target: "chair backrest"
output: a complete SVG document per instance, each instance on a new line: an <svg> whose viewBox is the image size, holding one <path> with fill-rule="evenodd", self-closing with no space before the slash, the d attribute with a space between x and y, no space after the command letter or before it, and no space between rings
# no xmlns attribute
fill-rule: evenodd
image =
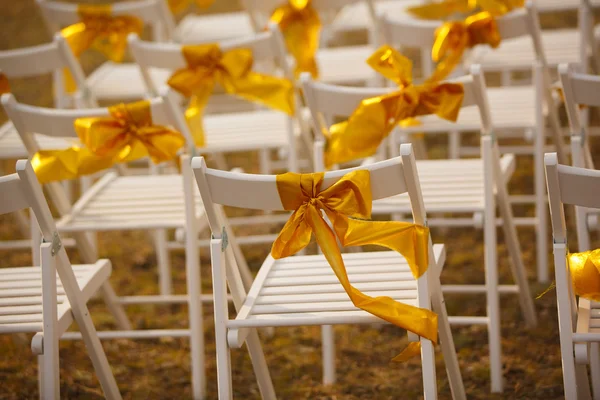
<svg viewBox="0 0 600 400"><path fill-rule="evenodd" d="M171 70L183 69L187 65L182 53L183 44L149 42L141 40L137 35L131 34L128 39L132 55L140 67L145 82L150 93L156 95L158 89L149 74L149 68L157 68ZM243 48L252 50L255 63L260 64L274 63L282 68L284 76L289 79L293 79L293 72L288 60L284 40L276 24L270 24L268 32L259 33L247 38L231 39L218 43L223 51Z"/></svg>
<svg viewBox="0 0 600 400"><path fill-rule="evenodd" d="M436 21L417 19L406 15L394 16L384 13L379 13L376 17L376 27L381 37L387 44L400 47L419 48L425 53L424 60L428 60L423 69L423 76L428 76L432 71L430 57L430 52L435 40L435 32L442 22ZM496 18L498 28L502 41L527 35L531 37L537 59L546 69L547 63L541 40L541 31L537 9L533 2L529 0L526 4L524 9L518 9Z"/></svg>
<svg viewBox="0 0 600 400"><path fill-rule="evenodd" d="M573 165L577 167L594 168L593 162L587 136L585 120L579 107L581 105L596 107L600 106L600 76L578 73L579 65L573 65L561 64L559 67L559 72L570 129Z"/></svg>
<svg viewBox="0 0 600 400"><path fill-rule="evenodd" d="M278 7L286 3L279 0L242 0L242 3L249 14L250 18L255 30L260 31L266 26L273 11ZM374 0L312 0L312 5L320 15L323 23L327 24L327 22L332 21L336 13L344 7L350 5L360 3L366 3L370 16L374 21L375 12Z"/></svg>
<svg viewBox="0 0 600 400"><path fill-rule="evenodd" d="M594 18L594 6L597 7L597 4L592 5L590 0L581 0L578 9L578 25L581 43L580 44L580 61L582 64L582 72L588 72L588 55L591 55L593 66L596 72L600 72L600 49L598 49L597 42L594 31L594 27L595 23Z"/></svg>
<svg viewBox="0 0 600 400"><path fill-rule="evenodd" d="M135 1L127 1L112 4L112 15L117 16L128 15L137 17L143 21L144 25L151 28L154 40L161 41L170 40L175 28L175 21L165 1L166 0L137 0ZM79 22L78 4L69 3L47 0L35 0L41 9L46 23L52 34L58 31L62 28Z"/></svg>
<svg viewBox="0 0 600 400"><path fill-rule="evenodd" d="M323 148L318 143L324 141L323 132L327 132L331 124L338 118L348 118L360 103L364 99L385 94L398 89L390 88L368 88L346 87L313 81L309 74L304 74L300 77L305 100L310 111L312 127L315 133L316 141L315 149ZM471 75L466 76L451 80L451 82L462 83L464 90L464 96L462 107L478 106L482 122L482 134L486 135L492 133L492 123L491 114L487 97L485 81L481 69L477 64L471 67ZM323 165L319 161L322 151L314 150L315 166L317 170L321 170Z"/></svg>
<svg viewBox="0 0 600 400"><path fill-rule="evenodd" d="M62 77L63 69L69 69L78 88L78 93L82 98L82 106L92 107L97 104L85 80L85 77L80 65L72 53L64 38L59 34L55 34L52 42L45 44L30 47L11 50L0 51L0 69L9 79L16 78L32 77L51 73L56 76L60 76L62 82ZM55 106L59 108L64 108L68 104L64 90L63 85L58 85L54 88L55 102Z"/></svg>
<svg viewBox="0 0 600 400"><path fill-rule="evenodd" d="M52 109L26 105L17 102L12 94L4 94L1 98L2 106L18 132L27 150L31 156L41 149L33 133L38 133L48 136L77 139L77 134L74 127L75 120L84 117L100 117L109 115L108 108L65 110ZM186 140L186 149L193 154L194 149L193 140L184 118L177 106L170 98L168 90L160 97L151 99L151 111L153 122L158 125L171 126L183 134ZM66 215L70 210L70 203L62 185L57 182L50 182L45 185L60 215Z"/></svg>

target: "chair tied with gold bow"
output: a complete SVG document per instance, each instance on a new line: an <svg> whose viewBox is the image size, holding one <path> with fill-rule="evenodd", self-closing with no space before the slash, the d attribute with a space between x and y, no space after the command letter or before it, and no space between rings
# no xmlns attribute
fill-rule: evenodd
<svg viewBox="0 0 600 400"><path fill-rule="evenodd" d="M363 100L347 121L332 125L328 132L323 132L326 138L325 161L326 167L373 155L381 143L400 122L414 124L413 117L433 114L451 121L456 121L463 100L464 92L462 85L457 83L437 83L431 78L420 85L412 84L412 62L390 46L384 45L375 52L367 61L370 66L385 77L395 82L401 88L397 91Z"/></svg>
<svg viewBox="0 0 600 400"><path fill-rule="evenodd" d="M143 22L138 17L125 15L113 17L111 5L78 5L78 11L80 21L61 30L61 34L66 40L75 56L78 57L85 51L92 48L100 52L113 62L122 62L127 48L127 35L131 33L141 34L143 29ZM68 70L64 70L66 92L73 93L76 89L76 85Z"/></svg>
<svg viewBox="0 0 600 400"><path fill-rule="evenodd" d="M253 71L253 58L252 51L248 49L235 49L224 51L216 44L182 46L182 53L187 66L174 72L168 81L169 86L190 99L190 104L185 114L196 145L201 147L205 145L204 131L202 125L202 114L217 83L226 91L225 92L285 113L289 115L294 115L295 102L294 85L290 80L260 73Z"/></svg>
<svg viewBox="0 0 600 400"><path fill-rule="evenodd" d="M318 78L318 68L315 57L318 50L321 27L321 22L318 14L312 5L310 0L288 0L287 4L281 6L275 9L270 17L270 21L277 23L284 37L287 49L294 58L296 63L296 67L295 72L297 76L303 72L309 72L314 78Z"/></svg>
<svg viewBox="0 0 600 400"><path fill-rule="evenodd" d="M406 259L415 278L419 277L428 269L428 256L429 232L428 228L412 223L393 221L371 221L372 197L371 193L370 172L366 170L357 170L344 175L341 179L327 189L322 189L324 173L304 174L288 173L276 176L277 189L284 209L294 211L273 244L271 254L276 259L291 256L306 247L314 234L318 245L353 304L357 307L399 327L436 342L437 338L437 315L431 311L398 302L389 297L381 296L373 298L356 289L350 282L337 241L343 246L359 246L371 244L383 246L402 254ZM411 343L394 361L402 361L419 353L420 343ZM331 228L324 218L323 213L330 222Z"/></svg>
<svg viewBox="0 0 600 400"><path fill-rule="evenodd" d="M32 164L40 182L45 183L53 181L72 179L97 172L109 168L118 163L133 161L148 156L155 163L159 163L174 160L185 143L185 139L182 134L168 127L153 124L150 101L145 100L133 103L116 105L108 108L109 117L89 117L79 118L74 121L74 127L82 145L74 145L70 148L63 150L40 150L32 157Z"/></svg>

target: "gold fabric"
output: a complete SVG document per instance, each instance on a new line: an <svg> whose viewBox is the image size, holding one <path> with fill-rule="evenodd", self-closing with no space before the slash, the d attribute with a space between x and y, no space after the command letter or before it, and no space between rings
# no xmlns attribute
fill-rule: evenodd
<svg viewBox="0 0 600 400"><path fill-rule="evenodd" d="M141 34L143 29L143 23L139 18L132 16L112 16L112 7L108 5L87 5L79 4L78 9L80 21L61 30L61 34L66 40L74 55L78 57L86 50L92 48L100 52L112 61L119 62L123 60L127 47L127 36L131 33ZM68 94L77 90L75 82L68 69L64 69L63 73L65 81L65 88Z"/></svg>
<svg viewBox="0 0 600 400"><path fill-rule="evenodd" d="M465 50L479 44L485 44L495 48L500 44L501 38L494 16L488 12L480 12L468 17L463 21L444 22L435 32L435 40L432 50L432 59L439 64L430 79L436 81L445 79L454 69L459 63Z"/></svg>
<svg viewBox="0 0 600 400"><path fill-rule="evenodd" d="M178 152L186 142L182 134L167 127L153 124L149 100L145 100L129 104L120 104L108 108L110 116L104 117L92 117L78 118L74 123L75 130L83 146L74 146L65 150L43 150L35 154L32 159L32 164L39 180L42 183L59 180L72 179L108 168L117 163L132 161L149 155L154 163L159 163L175 159Z"/></svg>
<svg viewBox="0 0 600 400"><path fill-rule="evenodd" d="M326 134L327 140L325 152L325 167L370 156L375 153L380 144L400 122L409 118L425 115L434 114L451 121L456 121L464 95L464 90L462 84L446 83L436 83L430 79L421 85L412 85L412 62L400 53L386 44L380 48L367 60L368 64L378 72L398 85L400 90L363 100L347 121L332 125Z"/></svg>
<svg viewBox="0 0 600 400"><path fill-rule="evenodd" d="M318 245L353 304L357 307L395 325L431 340L435 343L437 339L437 316L434 312L398 302L387 296L371 297L358 290L350 283L338 244L338 240L344 246L358 246L372 244L383 246L400 253L405 257L415 278L419 277L428 269L428 254L429 232L428 228L411 223L394 221L370 221L372 202L369 170L356 170L345 175L329 188L323 188L324 173L304 174L288 173L276 176L277 189L284 209L294 211L272 246L271 255L276 259L291 256L306 247L314 234ZM419 348L412 345L396 359L401 361L418 352ZM322 210L326 215L334 229L329 226L323 217Z"/></svg>
<svg viewBox="0 0 600 400"><path fill-rule="evenodd" d="M596 249L579 253L572 253L568 255L568 262L574 290L575 294L590 300L596 301L600 301L600 249Z"/></svg>
<svg viewBox="0 0 600 400"><path fill-rule="evenodd" d="M516 9L524 6L524 0L446 0L448 1L436 2L417 6L409 7L405 10L410 14L420 19L437 20L445 19L456 14L463 14L472 12L476 10L488 12L495 16L499 16Z"/></svg>
<svg viewBox="0 0 600 400"><path fill-rule="evenodd" d="M170 9L173 14L177 14L187 9L190 4L193 0L168 0L168 5ZM195 4L200 8L206 8L212 5L216 0L194 0Z"/></svg>
<svg viewBox="0 0 600 400"><path fill-rule="evenodd" d="M171 87L185 96L190 98L190 105L186 112L186 118L197 146L203 146L205 142L202 124L202 114L217 82L223 87L226 93L238 96L250 101L262 104L270 108L284 112L290 115L294 115L294 85L289 80L259 73L252 71L253 57L251 50L247 49L236 49L223 52L217 44L183 46L181 50L188 66L174 72L168 82Z"/></svg>
<svg viewBox="0 0 600 400"><path fill-rule="evenodd" d="M6 93L10 93L11 91L10 85L7 77L4 73L0 72L0 95Z"/></svg>
<svg viewBox="0 0 600 400"><path fill-rule="evenodd" d="M321 27L321 22L317 11L312 7L311 0L289 0L288 3L275 9L270 18L271 21L277 23L284 37L287 49L294 58L296 63L295 73L298 75L302 72L309 72L314 78L318 78L318 68L315 57L318 50Z"/></svg>

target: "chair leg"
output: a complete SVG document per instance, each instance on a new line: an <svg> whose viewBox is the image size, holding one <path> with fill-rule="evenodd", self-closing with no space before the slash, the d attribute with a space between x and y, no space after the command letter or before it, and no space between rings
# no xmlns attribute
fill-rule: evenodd
<svg viewBox="0 0 600 400"><path fill-rule="evenodd" d="M496 250L497 242L496 237L495 210L488 210L486 206L486 215L484 222L485 262L484 262L486 286L488 326L489 353L491 381L491 391L494 393L501 393L503 389L501 350L500 315L498 284L497 254Z"/></svg>
<svg viewBox="0 0 600 400"><path fill-rule="evenodd" d="M545 139L543 127L538 127L541 132L537 132L535 136L534 153L534 177L535 199L536 231L537 251L537 268L538 282L544 283L549 281L548 254L548 228L547 217L548 207L546 203L546 192L544 171L544 149Z"/></svg>
<svg viewBox="0 0 600 400"><path fill-rule="evenodd" d="M252 329L249 333L246 339L246 345L248 349L262 399L267 400L275 400L276 396L275 392L266 361L264 355L258 334L257 329Z"/></svg>
<svg viewBox="0 0 600 400"><path fill-rule="evenodd" d="M162 229L154 230L154 241L157 258L159 279L159 291L161 295L170 295L172 292L172 283L170 262L169 257L169 253L167 247L167 235L166 230Z"/></svg>
<svg viewBox="0 0 600 400"><path fill-rule="evenodd" d="M335 356L335 338L333 326L329 325L323 325L321 328L322 350L323 374L323 385L331 385L335 383L336 379Z"/></svg>
<svg viewBox="0 0 600 400"><path fill-rule="evenodd" d="M591 394L588 377L587 368L586 364L578 364L575 366L576 376L576 384L577 386L576 391L578 400L592 400Z"/></svg>
<svg viewBox="0 0 600 400"><path fill-rule="evenodd" d="M99 291L109 311L115 320L116 325L119 330L131 330L132 326L127 316L123 307L119 302L118 296L108 281L103 283Z"/></svg>
<svg viewBox="0 0 600 400"><path fill-rule="evenodd" d="M449 134L449 151L449 159L456 159L460 158L460 143L461 139L459 131L450 131Z"/></svg>
<svg viewBox="0 0 600 400"><path fill-rule="evenodd" d="M58 341L52 341L55 343L51 343L47 340L44 340L44 355L38 356L39 379L40 395L40 399L48 400L59 399L60 395L59 360L58 351Z"/></svg>
<svg viewBox="0 0 600 400"><path fill-rule="evenodd" d="M590 344L590 367L592 384L593 396L594 400L600 400L600 345L597 341Z"/></svg>
<svg viewBox="0 0 600 400"><path fill-rule="evenodd" d="M422 338L420 339L421 345L421 353L422 369L424 393L424 400L437 400L437 383L435 365L435 356L432 342L428 339Z"/></svg>

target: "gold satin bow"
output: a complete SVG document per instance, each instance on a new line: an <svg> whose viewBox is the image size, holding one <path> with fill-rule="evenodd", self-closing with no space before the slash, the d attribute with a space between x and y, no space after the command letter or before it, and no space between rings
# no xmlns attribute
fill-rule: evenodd
<svg viewBox="0 0 600 400"><path fill-rule="evenodd" d="M173 160L186 141L182 134L167 127L153 124L149 100L145 100L133 103L116 105L108 108L110 116L106 117L88 117L75 119L74 127L83 146L76 146L63 150L43 150L36 153L32 159L32 164L40 182L45 183L58 180L74 179L80 176L91 174L110 167L117 163L132 161L149 155L154 163L158 163Z"/></svg>
<svg viewBox="0 0 600 400"><path fill-rule="evenodd" d="M568 255L568 262L574 290L575 294L590 300L596 301L600 301L600 249L596 249L579 253L572 253Z"/></svg>
<svg viewBox="0 0 600 400"><path fill-rule="evenodd" d="M495 48L501 43L501 37L494 16L488 12L480 12L468 17L463 21L444 22L435 32L435 40L432 50L432 58L434 62L438 62L436 69L432 75L431 80L443 80L450 74L459 63L465 50L479 44L485 44Z"/></svg>
<svg viewBox="0 0 600 400"><path fill-rule="evenodd" d="M250 101L262 104L270 108L284 112L290 115L294 115L294 90L293 83L285 79L258 73L252 71L253 57L251 50L247 49L236 49L223 52L217 44L206 44L202 45L191 45L182 47L182 52L188 66L175 71L167 83L174 89L187 97L191 97L190 104L185 114L196 144L201 147L205 145L204 133L202 125L202 113L215 86L218 82L224 89L226 93L238 96Z"/></svg>
<svg viewBox="0 0 600 400"><path fill-rule="evenodd" d="M347 174L329 188L323 188L324 173L304 174L288 173L276 176L277 189L284 209L294 211L272 246L271 254L273 258L278 259L290 256L305 248L309 243L313 233L321 250L353 304L357 307L395 325L431 340L435 343L437 339L437 316L434 312L398 302L387 296L370 297L357 289L350 283L337 240L344 246L358 246L372 244L383 246L400 253L405 257L415 278L419 277L428 269L429 228L410 223L395 221L370 221L372 202L369 170L357 170ZM393 360L402 361L418 353L420 346L419 342L412 344ZM325 212L333 228L329 226L323 217L321 211Z"/></svg>
<svg viewBox="0 0 600 400"><path fill-rule="evenodd" d="M311 0L289 0L287 4L276 8L270 17L270 21L277 23L284 37L287 49L294 58L296 63L295 73L297 77L302 72L309 72L314 78L318 78L318 68L315 57L318 50L321 27L321 22L317 11L312 7Z"/></svg>
<svg viewBox="0 0 600 400"><path fill-rule="evenodd" d="M513 10L524 6L524 0L448 0L436 3L430 3L417 6L409 7L405 10L410 14L418 18L431 20L444 19L454 14L461 14L473 12L477 9L488 12L495 16L503 15Z"/></svg>
<svg viewBox="0 0 600 400"><path fill-rule="evenodd" d="M183 11L188 7L192 0L168 0L168 5L170 10L173 14L177 14ZM206 8L212 5L216 0L194 0L196 5L201 8Z"/></svg>
<svg viewBox="0 0 600 400"><path fill-rule="evenodd" d="M10 93L11 91L10 85L7 77L4 73L0 72L0 95L6 93Z"/></svg>
<svg viewBox="0 0 600 400"><path fill-rule="evenodd" d="M83 5L79 4L78 9L80 21L61 30L61 34L66 40L74 55L78 57L86 50L92 48L100 52L112 61L119 62L123 60L127 47L127 36L131 33L141 34L143 29L143 21L133 16L112 16L112 7L108 5ZM69 71L65 69L64 74L66 92L71 93L76 90L76 85Z"/></svg>
<svg viewBox="0 0 600 400"><path fill-rule="evenodd" d="M432 114L451 121L456 121L464 95L464 90L462 84L449 83L436 83L431 78L421 85L412 85L412 62L396 50L385 44L375 52L367 61L370 66L384 76L399 85L400 90L379 96L363 100L347 121L335 124L330 127L329 132L324 132L327 139L325 154L325 167L370 156L375 153L380 144L399 123L408 118Z"/></svg>

